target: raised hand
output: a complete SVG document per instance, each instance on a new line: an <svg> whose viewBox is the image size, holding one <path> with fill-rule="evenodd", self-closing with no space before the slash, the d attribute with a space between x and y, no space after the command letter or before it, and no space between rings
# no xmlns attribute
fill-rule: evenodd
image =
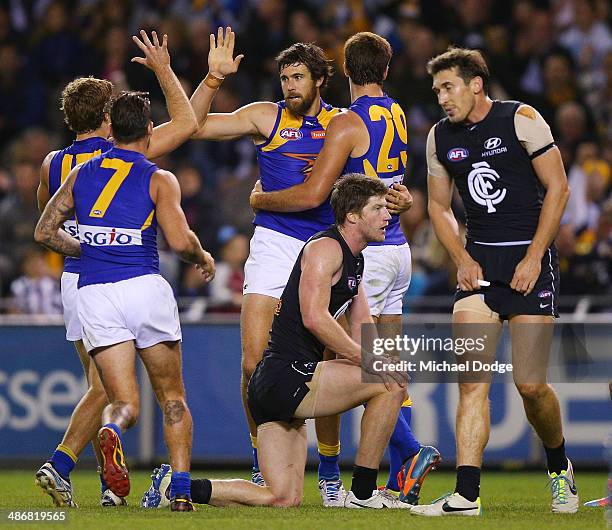
<svg viewBox="0 0 612 530"><path fill-rule="evenodd" d="M160 44L156 31L151 31L152 40L150 40L146 32L142 29L140 33L142 40L136 36L132 36L132 39L135 43L144 53L146 57L133 57L130 62L135 62L143 65L155 72L170 66L170 57L167 46L168 38L165 33Z"/></svg>
<svg viewBox="0 0 612 530"><path fill-rule="evenodd" d="M225 30L221 27L218 28L217 36L210 34L210 49L208 59L209 73L218 78L222 79L226 76L237 72L240 62L245 55L241 54L234 58L233 57L235 41L235 34L228 25Z"/></svg>

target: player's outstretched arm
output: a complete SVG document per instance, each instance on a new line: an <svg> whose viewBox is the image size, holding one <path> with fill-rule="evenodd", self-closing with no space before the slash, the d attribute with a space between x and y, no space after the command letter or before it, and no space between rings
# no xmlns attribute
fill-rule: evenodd
<svg viewBox="0 0 612 530"><path fill-rule="evenodd" d="M203 249L197 236L189 227L183 211L180 205L180 188L176 177L170 172L163 170L157 170L151 178L150 191L151 197L156 206L155 210L157 221L169 245L183 260L194 264L202 273L207 281L213 280L215 272L214 260L210 254Z"/></svg>
<svg viewBox="0 0 612 530"><path fill-rule="evenodd" d="M329 312L329 305L332 285L342 271L343 261L342 251L338 242L330 238L321 238L308 244L303 252L301 264L302 268L299 290L300 308L304 325L311 332L329 349L336 352L339 357L345 358L356 364L360 364L361 356L360 345L351 338Z"/></svg>
<svg viewBox="0 0 612 530"><path fill-rule="evenodd" d="M197 128L197 122L192 108L179 80L170 66L170 57L167 46L168 40L167 34L163 36L161 45L155 31L153 31L150 40L145 30L140 30L141 39L135 36L131 37L146 57L134 57L131 61L142 64L154 72L165 96L170 121L154 128L149 147L146 154L147 158L154 158L162 156L172 151L190 138Z"/></svg>
<svg viewBox="0 0 612 530"><path fill-rule="evenodd" d="M197 130L192 139L223 141L233 140L245 136L251 136L255 143L262 143L270 137L278 114L278 106L271 102L255 102L244 106L231 113L212 113L208 115L204 125Z"/></svg>
<svg viewBox="0 0 612 530"><path fill-rule="evenodd" d="M525 256L517 266L511 282L510 287L526 295L532 291L541 271L541 262L544 254L551 244L559 229L560 221L570 195L570 191L560 152L557 147L553 147L532 160L532 165L539 179L546 191L536 232L528 248Z"/></svg>
<svg viewBox="0 0 612 530"><path fill-rule="evenodd" d="M222 27L218 27L217 36L210 34L210 46L208 58L208 73L196 89L192 96L190 101L198 122L198 128L203 127L208 115L212 101L226 76L236 73L240 63L244 56L242 54L233 59L235 40L235 34L228 25L224 32Z"/></svg>
<svg viewBox="0 0 612 530"><path fill-rule="evenodd" d="M284 212L297 212L317 207L327 199L335 182L340 175L356 143L356 135L360 134L359 123L355 121L360 119L353 113L347 112L336 115L332 118L327 129L324 145L315 163L311 173L304 183L281 190L272 192L252 192L250 199L250 206L256 210L266 210Z"/></svg>
<svg viewBox="0 0 612 530"><path fill-rule="evenodd" d="M40 214L42 213L50 198L49 179L50 164L53 157L58 151L52 151L44 158L40 171L40 178L39 185L37 189L37 203Z"/></svg>
<svg viewBox="0 0 612 530"><path fill-rule="evenodd" d="M76 257L80 257L80 243L74 238L64 231L62 227L63 223L73 215L74 211L74 202L72 193L73 185L81 165L77 165L69 174L66 179L57 192L47 203L35 229L34 238L37 242L56 252L69 256Z"/></svg>

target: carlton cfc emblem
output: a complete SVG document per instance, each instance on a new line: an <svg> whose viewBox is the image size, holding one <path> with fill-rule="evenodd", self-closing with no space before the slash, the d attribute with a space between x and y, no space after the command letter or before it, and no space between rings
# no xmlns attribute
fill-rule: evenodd
<svg viewBox="0 0 612 530"><path fill-rule="evenodd" d="M492 182L496 182L500 180L500 175L486 162L480 162L472 164L473 169L468 176L468 189L473 200L478 204L487 207L487 213L493 213L497 211L494 205L498 204L504 200L507 191L506 188L500 189L494 189Z"/></svg>

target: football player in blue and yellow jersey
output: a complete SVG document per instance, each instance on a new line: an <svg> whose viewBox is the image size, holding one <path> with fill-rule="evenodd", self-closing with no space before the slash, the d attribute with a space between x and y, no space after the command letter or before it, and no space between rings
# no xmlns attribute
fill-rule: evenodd
<svg viewBox="0 0 612 530"><path fill-rule="evenodd" d="M152 132L150 103L145 93L123 92L113 102L110 109L112 133L116 143L110 150L74 168L45 208L35 232L36 240L50 248L71 255L80 254L81 262L78 284L78 315L82 324L84 345L94 360L110 403L104 408L98 438L103 459L103 479L114 494L122 498L129 493L130 483L122 447L122 433L137 421L139 406L139 394L135 362L137 350L144 364L164 415L164 436L174 470L171 477L172 507L174 511L191 511L189 471L192 437L192 419L186 403L181 371L181 332L176 303L170 286L159 273L159 258L157 248L157 226L161 228L169 245L183 260L195 264L208 281L214 276L214 260L202 247L196 235L190 230L180 204L180 189L174 174L160 169L146 158ZM80 244L59 229L64 221L73 213L78 220Z"/></svg>
<svg viewBox="0 0 612 530"><path fill-rule="evenodd" d="M82 340L81 323L77 314L77 283L81 266L79 259L66 257L61 283L61 289L67 340L74 342L88 379L89 388L75 409L68 428L62 440L48 462L37 471L37 484L47 492L58 506L75 506L69 476L80 453L95 436L100 426L99 417L108 400L95 367L90 361ZM111 129L108 108L114 86L107 80L88 77L76 79L68 84L62 92L61 105L67 126L77 135L75 141L68 147L48 154L41 167L40 183L37 194L39 209L42 211L52 195L56 193L74 167L111 149L114 145L109 138ZM177 78L171 69L166 35L160 44L154 31L151 41L145 32L141 32L142 41L134 37L135 43L146 53L144 58L138 57L133 59L154 71L166 96L170 121L155 128L147 152L147 156L156 157L168 153L186 140L195 129L196 123L190 104ZM114 495L102 479L101 505L106 506L125 504L123 499ZM79 237L75 218L64 222L64 231L75 237ZM102 462L99 447L94 442L94 448L100 466Z"/></svg>
<svg viewBox="0 0 612 530"><path fill-rule="evenodd" d="M405 115L399 104L385 94L382 87L387 75L392 53L390 45L383 37L364 31L353 36L345 42L345 72L349 79L352 103L348 111L335 116L330 122L324 146L308 181L290 189L269 193L255 191L251 196L251 205L256 209L268 209L281 212L292 212L315 207L325 203L335 181L342 174L356 171L384 181L389 187L387 207L392 215L384 242L370 245L364 251L365 262L364 283L371 314L379 325L379 336L394 336L401 333L402 298L410 283L411 267L410 251L399 222L400 214L411 206L412 198L402 183L406 167L407 126ZM436 448L419 446L410 429L411 401L406 399L389 445L391 468L386 490L400 491L400 498L412 504L418 503L418 493L424 477L440 458Z"/></svg>
<svg viewBox="0 0 612 530"><path fill-rule="evenodd" d="M209 73L191 98L195 113L200 121L200 128L193 138L209 140L229 140L244 136L250 136L256 148L262 186L266 190L284 189L303 182L310 174L313 164L323 145L327 127L331 119L341 111L324 102L319 95L332 73L328 60L318 45L298 43L279 53L277 61L284 100L279 102L253 102L231 113L206 113L217 90L226 75L236 72L242 56L233 57L235 35L228 28L224 34L221 28L216 37L211 34L211 50L209 56ZM255 232L250 244L250 254L245 266L244 296L241 313L242 359L242 394L253 447L253 481L263 483L257 461L256 428L246 405L246 390L248 382L267 345L274 312L295 261L304 244L311 236L333 224L333 216L329 202L304 211L284 213L261 210L257 212L254 222ZM337 438L337 426L333 425L332 438ZM318 423L318 431L325 428Z"/></svg>

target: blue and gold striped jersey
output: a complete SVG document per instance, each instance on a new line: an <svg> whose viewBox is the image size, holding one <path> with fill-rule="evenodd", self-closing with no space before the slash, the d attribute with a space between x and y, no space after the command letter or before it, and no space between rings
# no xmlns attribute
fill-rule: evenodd
<svg viewBox="0 0 612 530"><path fill-rule="evenodd" d="M276 122L268 140L257 147L257 154L263 191L276 191L300 184L307 178L323 146L326 129L332 117L342 110L321 101L321 108L317 116L296 116L287 109L284 101L277 103L278 111ZM304 241L308 240L312 235L327 228L334 223L333 211L327 199L325 202L317 207L306 211L285 213L260 210L255 217L254 224L267 228Z"/></svg>
<svg viewBox="0 0 612 530"><path fill-rule="evenodd" d="M82 140L76 140L68 147L56 152L51 159L49 170L49 192L52 197L55 194L70 172L77 165L83 163L100 154L107 151L113 147L112 142L101 137L93 137ZM65 257L64 270L67 272L76 273L80 273L80 263L79 258ZM76 222L73 218L64 222L64 230L74 237L78 239L78 230Z"/></svg>
<svg viewBox="0 0 612 530"><path fill-rule="evenodd" d="M74 183L73 192L81 250L81 268L78 287L101 283L111 283L143 275L159 273L159 258L157 248L157 223L155 215L155 205L150 196L150 180L157 167L140 153L114 147L108 151L90 160L81 167Z"/></svg>
<svg viewBox="0 0 612 530"><path fill-rule="evenodd" d="M381 97L361 96L348 108L362 119L368 130L370 139L370 145L368 151L361 157L349 158L345 167L343 173L362 173L373 178L380 178L389 188L395 183L402 183L406 167L407 157L407 125L405 115L399 104L389 97L385 95ZM384 242L374 242L369 245L400 245L407 242L399 224L399 215L391 215Z"/></svg>

